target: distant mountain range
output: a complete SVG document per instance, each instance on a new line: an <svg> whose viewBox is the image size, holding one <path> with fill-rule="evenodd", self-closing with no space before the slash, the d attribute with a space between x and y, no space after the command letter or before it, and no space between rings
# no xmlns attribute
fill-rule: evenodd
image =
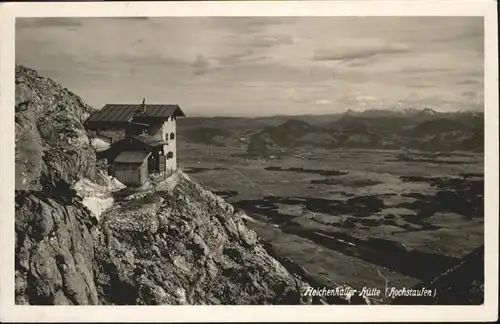
<svg viewBox="0 0 500 324"><path fill-rule="evenodd" d="M216 117L212 118L189 118L180 122L179 130L184 133L187 141L223 146L229 146L239 139L245 139L249 155L262 156L282 154L301 147L342 148L389 149L417 149L427 151L467 151L482 152L484 145L484 114L480 112L463 111L451 112L438 112L429 108L420 109L408 108L410 109L390 110L375 109L362 111L349 110L341 114L322 115L282 116L247 118Z"/></svg>
<svg viewBox="0 0 500 324"><path fill-rule="evenodd" d="M439 115L444 116L465 115L474 116L474 115L478 116L483 113L471 111L463 111L441 112L436 111L430 108L416 109L418 108L404 108L402 109L370 109L361 111L357 111L349 109L343 114L350 115L372 117L402 116L406 117L415 116L437 116Z"/></svg>

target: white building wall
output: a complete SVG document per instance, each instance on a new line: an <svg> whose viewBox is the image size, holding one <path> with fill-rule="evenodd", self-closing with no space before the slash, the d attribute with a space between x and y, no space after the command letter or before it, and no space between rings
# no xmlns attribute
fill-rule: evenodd
<svg viewBox="0 0 500 324"><path fill-rule="evenodd" d="M168 145L165 145L164 148L165 155L168 155L169 151L173 153L173 157L166 160L166 170L164 171L170 172L174 172L177 168L177 162L176 141L177 137L176 132L176 123L174 118L170 118L162 125L162 138L168 142ZM174 139L171 139L172 132L174 135Z"/></svg>

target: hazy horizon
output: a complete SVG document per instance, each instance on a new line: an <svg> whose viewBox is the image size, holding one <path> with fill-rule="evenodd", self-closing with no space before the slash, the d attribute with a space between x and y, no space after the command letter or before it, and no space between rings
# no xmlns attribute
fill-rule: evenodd
<svg viewBox="0 0 500 324"><path fill-rule="evenodd" d="M188 116L260 116L340 113L346 110L417 108L427 107L442 112L461 110L484 111L484 30L482 17L313 17L285 18L263 17L214 18L210 17L154 18L23 18L16 21L16 63L32 68L68 88L97 109L108 103L140 103L145 96L147 103L179 104Z"/></svg>

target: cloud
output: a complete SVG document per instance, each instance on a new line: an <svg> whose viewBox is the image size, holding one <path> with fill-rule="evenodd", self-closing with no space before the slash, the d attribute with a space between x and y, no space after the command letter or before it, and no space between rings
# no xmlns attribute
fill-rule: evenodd
<svg viewBox="0 0 500 324"><path fill-rule="evenodd" d="M198 54L194 62L193 62L191 66L193 67L195 71L195 75L201 75L205 74L212 68L212 64L210 60L205 56L201 54Z"/></svg>
<svg viewBox="0 0 500 324"><path fill-rule="evenodd" d="M257 33L265 31L272 26L292 23L296 20L294 18L268 17L226 17L222 18L212 18L212 25L213 27L222 29L227 31L231 31L239 35L250 34Z"/></svg>
<svg viewBox="0 0 500 324"><path fill-rule="evenodd" d="M347 65L347 66L352 67L363 67L367 65L369 63L366 61L352 61L354 62L349 62Z"/></svg>
<svg viewBox="0 0 500 324"><path fill-rule="evenodd" d="M247 49L242 51L228 54L226 55L221 55L216 58L217 62L221 65L231 66L235 66L239 64L254 63L265 60L267 57L263 55L253 49Z"/></svg>
<svg viewBox="0 0 500 324"><path fill-rule="evenodd" d="M172 57L167 54L161 53L154 53L142 52L137 50L119 54L119 57L112 53L108 54L96 53L92 53L92 62L88 62L91 64L114 64L133 65L137 67L146 66L156 67L161 66L167 66L171 68L187 67L191 63L187 60L182 60L178 58ZM80 58L81 61L84 58Z"/></svg>
<svg viewBox="0 0 500 324"><path fill-rule="evenodd" d="M381 100L376 97L372 96L358 96L355 100L362 105L374 105L381 104Z"/></svg>
<svg viewBox="0 0 500 324"><path fill-rule="evenodd" d="M480 39L479 40L483 39L484 35L484 25L480 24L468 30L460 31L452 35L446 36L439 36L434 39L434 40L444 42L453 42L473 39L474 40ZM482 21L483 19L482 17L478 18Z"/></svg>
<svg viewBox="0 0 500 324"><path fill-rule="evenodd" d="M239 114L265 114L301 112L333 112L347 108L390 107L397 102L427 104L437 109L448 102L457 107L481 107L484 71L484 56L477 53L483 38L471 28L482 29L482 21L463 17L433 17L418 21L411 17L324 18L316 17L291 18L217 17L124 17L126 18L40 19L20 19L28 22L31 28L17 28L16 33L16 60L37 70L76 92L97 107L112 101L134 102L146 95L151 102L176 101L191 112ZM476 91L476 98L463 97L463 91ZM342 98L348 93L354 93L350 98Z"/></svg>
<svg viewBox="0 0 500 324"><path fill-rule="evenodd" d="M360 91L354 91L338 99L340 103L341 102L349 107L354 108L379 108L384 106L384 102L380 98L373 96L364 94Z"/></svg>
<svg viewBox="0 0 500 324"><path fill-rule="evenodd" d="M474 91L464 91L460 94L464 97L470 99L476 98L477 97L477 93Z"/></svg>
<svg viewBox="0 0 500 324"><path fill-rule="evenodd" d="M294 43L294 40L292 36L286 35L255 35L253 37L248 44L249 46L258 47L270 47L282 45L290 45Z"/></svg>
<svg viewBox="0 0 500 324"><path fill-rule="evenodd" d="M337 61L359 59L372 57L381 54L388 54L405 53L410 51L410 46L403 44L386 44L388 45L366 46L354 46L345 48L339 47L334 49L324 50L318 50L316 51L313 59L316 61Z"/></svg>
<svg viewBox="0 0 500 324"><path fill-rule="evenodd" d="M448 68L438 68L420 67L416 67L412 66L414 67L404 67L399 70L403 73L419 74L426 73L446 72L454 71L454 69Z"/></svg>
<svg viewBox="0 0 500 324"><path fill-rule="evenodd" d="M408 85L409 87L414 88L421 89L430 88L436 85L429 83L423 83L421 84L412 84Z"/></svg>
<svg viewBox="0 0 500 324"><path fill-rule="evenodd" d="M294 40L293 35L268 33L250 34L243 34L227 33L221 39L221 43L213 57L222 65L235 65L253 63L266 60L271 59L276 52L281 46L294 45Z"/></svg>
<svg viewBox="0 0 500 324"><path fill-rule="evenodd" d="M476 80L468 79L464 80L462 80L455 83L458 85L474 85L480 83Z"/></svg>
<svg viewBox="0 0 500 324"><path fill-rule="evenodd" d="M327 105L333 103L330 100L326 99L321 99L316 101L316 105Z"/></svg>
<svg viewBox="0 0 500 324"><path fill-rule="evenodd" d="M54 18L17 18L16 22L16 26L21 28L26 27L42 27L40 28L47 27L78 27L83 26L82 21L78 18L52 17Z"/></svg>

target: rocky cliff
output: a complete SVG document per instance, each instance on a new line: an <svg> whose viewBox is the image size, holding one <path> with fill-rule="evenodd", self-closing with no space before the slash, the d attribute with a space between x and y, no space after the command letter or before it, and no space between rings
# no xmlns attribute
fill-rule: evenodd
<svg viewBox="0 0 500 324"><path fill-rule="evenodd" d="M209 304L297 304L302 302L300 292L304 287L304 283L289 274L286 269L266 252L255 233L246 227L240 214L222 199L194 183L183 172L178 172L152 188L119 199L117 205L102 215L101 222L101 234L97 239L96 283L99 291L100 301L104 304Z"/></svg>
<svg viewBox="0 0 500 324"><path fill-rule="evenodd" d="M233 207L193 182L180 171L169 178L157 181L149 188L139 192L123 191L108 194L113 196L113 205L101 214L91 210L85 202L92 193L82 196L81 181L103 187L109 186L109 180L97 165L94 152L81 122L93 110L73 93L30 69L18 65L16 69L16 249L15 253L16 303L22 304L288 304L322 302L318 300L304 300L299 293L308 285L292 274L281 264L268 254L256 234L245 226L240 213L234 211Z"/></svg>
<svg viewBox="0 0 500 324"><path fill-rule="evenodd" d="M16 66L15 118L16 162L16 190L40 190L46 186L52 186L61 181L71 183L82 177L89 177L94 179L96 175L96 167L95 154L90 146L89 141L82 126L82 121L94 110L68 89L62 87L50 79L40 76L33 70L20 66Z"/></svg>

